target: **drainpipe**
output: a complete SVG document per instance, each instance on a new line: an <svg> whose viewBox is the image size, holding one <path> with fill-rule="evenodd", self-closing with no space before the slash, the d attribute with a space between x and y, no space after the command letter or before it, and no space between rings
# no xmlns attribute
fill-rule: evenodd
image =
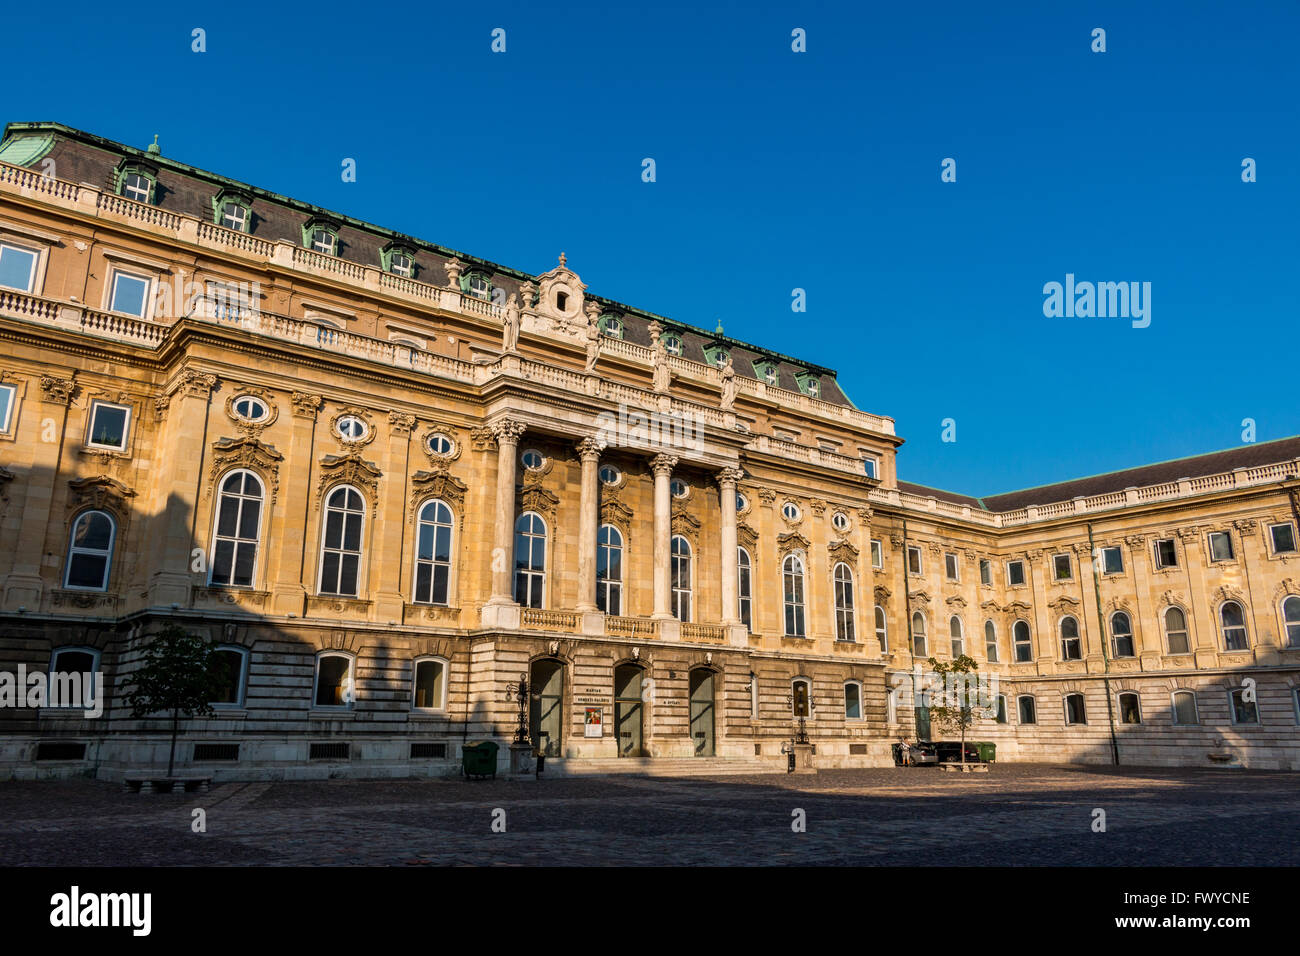
<svg viewBox="0 0 1300 956"><path fill-rule="evenodd" d="M1100 570L1098 565L1096 548L1094 544L1092 522L1087 522L1089 553L1093 563L1092 573L1097 611L1101 631L1100 642L1104 665L1104 683L1107 706L1113 762L1117 767L1120 763L1114 715L1114 706L1109 678L1109 658L1106 646L1107 632L1100 592Z"/></svg>

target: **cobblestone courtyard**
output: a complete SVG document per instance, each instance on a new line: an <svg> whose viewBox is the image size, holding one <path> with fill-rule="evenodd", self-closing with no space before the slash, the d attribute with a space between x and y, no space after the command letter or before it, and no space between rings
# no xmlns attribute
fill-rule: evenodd
<svg viewBox="0 0 1300 956"><path fill-rule="evenodd" d="M1300 865L1300 778L1293 774L1241 771L1122 769L1005 764L986 775L947 774L933 768L826 771L814 776L777 775L699 778L612 777L552 779L529 783L464 780L223 784L202 795L129 795L99 780L0 783L0 865L784 865ZM206 833L192 833L193 809L206 811ZM1105 833L1093 830L1094 809L1105 810ZM493 832L494 810L505 810L505 832ZM806 814L806 832L793 832L794 810Z"/></svg>

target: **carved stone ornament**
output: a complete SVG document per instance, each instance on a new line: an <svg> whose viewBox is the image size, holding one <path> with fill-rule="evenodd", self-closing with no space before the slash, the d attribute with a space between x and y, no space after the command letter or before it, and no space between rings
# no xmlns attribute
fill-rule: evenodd
<svg viewBox="0 0 1300 956"><path fill-rule="evenodd" d="M388 415L388 422L391 434L395 436L405 436L409 435L415 425L416 419L414 415L397 411L390 411Z"/></svg>
<svg viewBox="0 0 1300 956"><path fill-rule="evenodd" d="M534 485L524 489L519 496L520 512L532 511L541 515L549 521L554 519L558 505L559 498L553 493L539 485Z"/></svg>
<svg viewBox="0 0 1300 956"><path fill-rule="evenodd" d="M365 409L353 406L339 409L329 420L329 430L332 436L346 449L350 452L355 452L374 441L377 433L373 417L370 412ZM365 423L365 430L363 435L357 438L343 436L338 429L338 425L341 420L350 417L356 417Z"/></svg>
<svg viewBox="0 0 1300 956"><path fill-rule="evenodd" d="M675 510L671 517L671 534L676 535L682 535L694 539L698 537L700 526L700 521L684 510Z"/></svg>
<svg viewBox="0 0 1300 956"><path fill-rule="evenodd" d="M473 450L481 452L493 449L496 445L496 439L490 427L486 426L479 426L471 429L470 434Z"/></svg>
<svg viewBox="0 0 1300 956"><path fill-rule="evenodd" d="M291 397L291 402L293 406L293 413L295 417L308 418L314 419L323 402L322 395L299 392L294 392Z"/></svg>
<svg viewBox="0 0 1300 956"><path fill-rule="evenodd" d="M72 377L64 378L48 375L42 375L39 383L44 401L54 404L68 405L75 393L77 388Z"/></svg>
<svg viewBox="0 0 1300 956"><path fill-rule="evenodd" d="M181 391L192 397L207 398L216 387L218 382L217 376L211 373L203 372L187 365L181 371L177 378L168 391L171 396Z"/></svg>
<svg viewBox="0 0 1300 956"><path fill-rule="evenodd" d="M634 511L617 499L607 497L600 504L600 524L609 524L619 528L626 538L631 529L634 516Z"/></svg>
<svg viewBox="0 0 1300 956"><path fill-rule="evenodd" d="M737 526L737 543L751 552L756 548L758 540L758 534L751 526L746 523L739 523Z"/></svg>
<svg viewBox="0 0 1300 956"><path fill-rule="evenodd" d="M499 446L506 444L513 445L517 443L526 430L526 424L507 419L500 419L488 424L488 427L495 438Z"/></svg>
<svg viewBox="0 0 1300 956"><path fill-rule="evenodd" d="M827 551L832 560L843 560L851 563L856 561L860 553L859 549L847 541L842 540L838 540L827 545Z"/></svg>
<svg viewBox="0 0 1300 956"><path fill-rule="evenodd" d="M218 477L226 471L236 468L247 468L263 477L266 481L270 492L270 503L275 503L278 493L278 468L284 456L273 447L253 437L245 436L240 438L222 438L213 444L213 455L205 497L211 498Z"/></svg>
<svg viewBox="0 0 1300 956"><path fill-rule="evenodd" d="M806 552L811 548L811 542L796 530L778 535L777 539L778 551L782 554L796 550Z"/></svg>
<svg viewBox="0 0 1300 956"><path fill-rule="evenodd" d="M130 516L130 504L128 499L135 497L136 493L126 485L106 475L95 476L69 480L68 484L71 491L68 503L69 510L78 511L84 508L112 511L122 524Z"/></svg>
<svg viewBox="0 0 1300 956"><path fill-rule="evenodd" d="M411 480L412 492L408 517L413 518L419 507L429 500L435 498L445 501L459 514L463 514L468 485L444 471L421 471L416 473Z"/></svg>
<svg viewBox="0 0 1300 956"><path fill-rule="evenodd" d="M279 409L272 401L269 392L260 388L235 385L227 397L224 404L226 415L240 433L255 438L260 437L261 433L278 419ZM255 397L262 401L267 410L267 414L258 420L249 420L242 417L235 410L235 401L248 396Z"/></svg>
<svg viewBox="0 0 1300 956"><path fill-rule="evenodd" d="M373 463L363 460L359 454L354 452L343 456L328 455L320 461L320 475L315 495L316 507L320 506L322 497L327 488L337 485L350 485L361 491L368 499L372 509L378 506L378 483L383 474Z"/></svg>
<svg viewBox="0 0 1300 956"><path fill-rule="evenodd" d="M769 505L773 504L776 498L776 493L774 490L767 488L763 488L758 491L758 497L763 504Z"/></svg>
<svg viewBox="0 0 1300 956"><path fill-rule="evenodd" d="M650 464L652 470L656 477L663 476L669 476L678 462L678 457L665 454L658 454L651 459Z"/></svg>
<svg viewBox="0 0 1300 956"><path fill-rule="evenodd" d="M435 470L445 469L449 464L459 459L463 449L463 443L452 426L439 422L433 422L421 430L419 440L419 446L431 463ZM450 452L442 453L435 451L432 442L435 436L444 436L451 441L452 447Z"/></svg>

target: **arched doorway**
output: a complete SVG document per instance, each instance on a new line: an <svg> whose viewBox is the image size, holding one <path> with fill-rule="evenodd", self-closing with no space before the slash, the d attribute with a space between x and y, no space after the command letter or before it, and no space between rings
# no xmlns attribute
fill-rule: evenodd
<svg viewBox="0 0 1300 956"><path fill-rule="evenodd" d="M644 711L643 690L644 668L633 663L615 666L614 683L615 730L619 757L645 756L644 741Z"/></svg>
<svg viewBox="0 0 1300 956"><path fill-rule="evenodd" d="M715 673L711 668L694 668L690 673L690 729L696 756L710 757L715 755Z"/></svg>
<svg viewBox="0 0 1300 956"><path fill-rule="evenodd" d="M533 662L530 671L531 699L530 716L530 732L535 754L555 757L562 755L563 719L563 696L564 666L562 662L554 659L541 659Z"/></svg>

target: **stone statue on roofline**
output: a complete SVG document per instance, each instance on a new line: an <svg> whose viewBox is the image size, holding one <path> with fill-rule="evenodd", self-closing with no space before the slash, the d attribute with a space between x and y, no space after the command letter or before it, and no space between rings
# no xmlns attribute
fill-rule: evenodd
<svg viewBox="0 0 1300 956"><path fill-rule="evenodd" d="M503 323L503 337L502 348L503 352L510 353L516 351L520 326L520 315L517 296L513 291L506 300Z"/></svg>
<svg viewBox="0 0 1300 956"><path fill-rule="evenodd" d="M668 363L668 356L662 339L656 336L654 344L653 359L652 386L656 393L667 393L673 375Z"/></svg>
<svg viewBox="0 0 1300 956"><path fill-rule="evenodd" d="M589 303L587 310L588 321L586 331L586 357L585 372L594 373L600 353L600 341L601 333L598 322L598 307L593 303Z"/></svg>
<svg viewBox="0 0 1300 956"><path fill-rule="evenodd" d="M725 410L733 410L738 389L732 358L727 356L724 364L719 371L721 386L721 408Z"/></svg>

